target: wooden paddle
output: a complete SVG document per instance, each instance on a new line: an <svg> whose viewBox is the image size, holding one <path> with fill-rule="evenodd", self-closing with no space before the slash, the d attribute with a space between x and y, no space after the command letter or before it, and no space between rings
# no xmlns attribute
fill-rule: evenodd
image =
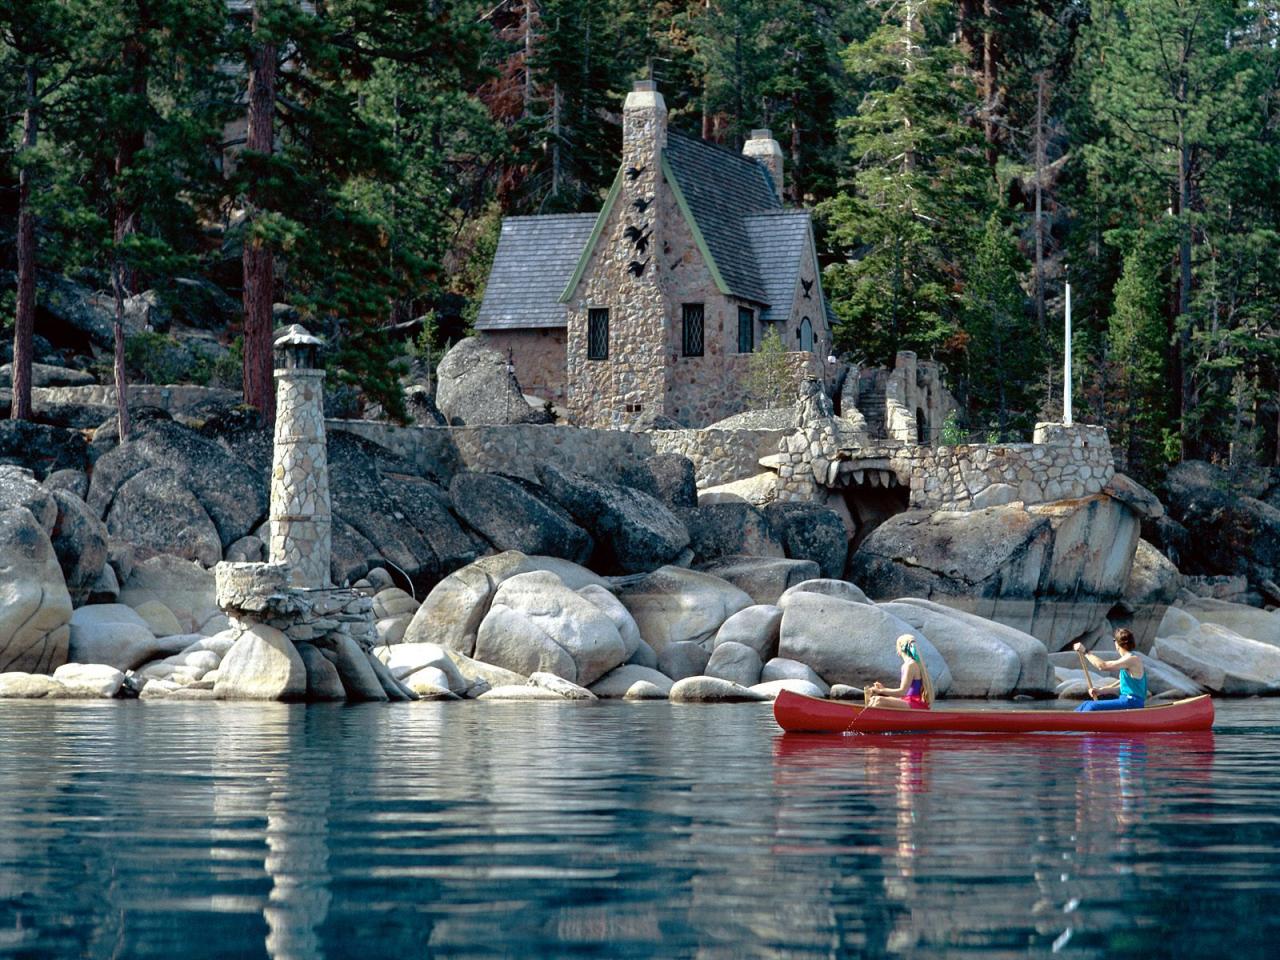
<svg viewBox="0 0 1280 960"><path fill-rule="evenodd" d="M1087 660L1084 652L1077 650L1077 654L1083 671L1090 697L1095 700L1097 699L1096 693L1092 683Z"/></svg>

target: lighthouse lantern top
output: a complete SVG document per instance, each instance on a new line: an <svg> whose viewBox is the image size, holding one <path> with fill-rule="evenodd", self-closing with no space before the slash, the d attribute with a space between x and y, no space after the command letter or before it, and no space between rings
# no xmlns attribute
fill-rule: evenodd
<svg viewBox="0 0 1280 960"><path fill-rule="evenodd" d="M279 369L319 369L319 352L324 342L298 324L292 324L284 329L274 342L275 366Z"/></svg>

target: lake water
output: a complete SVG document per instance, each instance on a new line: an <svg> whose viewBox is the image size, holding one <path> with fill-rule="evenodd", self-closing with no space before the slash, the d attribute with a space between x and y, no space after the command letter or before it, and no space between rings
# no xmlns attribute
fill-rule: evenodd
<svg viewBox="0 0 1280 960"><path fill-rule="evenodd" d="M1221 702L1212 734L1095 737L1082 735L829 737L782 736L765 705L474 703L310 707L214 703L0 702L0 957L328 957L1092 957L1276 957L1280 947L1280 701Z"/></svg>

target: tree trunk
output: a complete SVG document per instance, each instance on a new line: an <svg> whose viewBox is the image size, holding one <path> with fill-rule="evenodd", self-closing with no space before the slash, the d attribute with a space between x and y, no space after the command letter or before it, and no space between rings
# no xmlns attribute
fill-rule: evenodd
<svg viewBox="0 0 1280 960"><path fill-rule="evenodd" d="M799 119L801 108L800 96L798 91L792 91L791 100L790 140L789 144L791 168L786 179L785 185L792 201L796 206L802 205L803 189L801 182L802 169L801 158L801 133ZM800 57L797 52L796 59Z"/></svg>
<svg viewBox="0 0 1280 960"><path fill-rule="evenodd" d="M1045 297L1044 253L1043 190L1042 180L1045 162L1044 113L1045 87L1045 76L1042 70L1037 77L1037 88L1035 150L1035 294L1038 330L1041 344L1045 341L1047 331Z"/></svg>
<svg viewBox="0 0 1280 960"><path fill-rule="evenodd" d="M1179 212L1182 222L1179 227L1179 280L1178 297L1180 397L1179 411L1182 457L1187 458L1188 425L1186 419L1193 405L1190 365L1192 336L1190 316L1190 306L1192 279L1191 249L1192 243L1190 216L1190 152L1185 142L1185 133L1180 130L1179 138L1182 142L1179 151Z"/></svg>
<svg viewBox="0 0 1280 960"><path fill-rule="evenodd" d="M532 72L534 37L533 15L535 11L534 0L524 0L523 37L524 46L523 55L524 76L523 91L523 118L527 119L530 112L533 96L533 77Z"/></svg>
<svg viewBox="0 0 1280 960"><path fill-rule="evenodd" d="M995 116L998 66L996 61L994 33L992 23L994 5L993 0L983 0L983 26L982 43L983 47L982 92L984 101L983 112L983 130L986 143L986 159L994 180L998 158Z"/></svg>
<svg viewBox="0 0 1280 960"><path fill-rule="evenodd" d="M562 188L561 155L561 140L562 136L561 123L561 96L560 87L557 82L553 87L552 118L552 178L551 197L558 197Z"/></svg>
<svg viewBox="0 0 1280 960"><path fill-rule="evenodd" d="M701 99L701 139L708 141L712 138L712 128L709 89L709 73L704 73L702 79L703 83ZM704 0L704 11L709 15L711 8L711 0Z"/></svg>
<svg viewBox="0 0 1280 960"><path fill-rule="evenodd" d="M127 382L125 366L124 308L123 265L117 260L112 269L112 283L115 301L116 313L113 327L114 349L114 379L117 397L117 410L119 442L123 443L128 438L130 431L130 421L127 396Z"/></svg>
<svg viewBox="0 0 1280 960"><path fill-rule="evenodd" d="M245 402L257 408L265 426L273 424L275 416L274 394L272 387L272 311L274 276L273 253L263 240L253 238L252 223L261 199L256 183L252 183L247 199L248 221L242 255L243 279L244 342L243 392ZM274 147L274 111L277 50L275 44L267 43L254 48L249 68L247 150L262 155L271 155ZM254 25L256 31L258 14L255 8Z"/></svg>
<svg viewBox="0 0 1280 960"><path fill-rule="evenodd" d="M114 163L115 197L113 216L113 239L117 248L113 256L112 281L116 312L113 329L114 347L114 376L117 398L118 435L122 443L130 433L125 362L124 322L124 298L137 289L137 275L133 267L124 261L119 248L126 238L137 231L137 201L123 182L139 151L145 146L144 126L134 122L126 126L119 135ZM147 95L147 51L136 35L125 40L122 55L123 66L130 79L130 92L137 102L135 111ZM146 4L139 3L139 26L147 25L148 18Z"/></svg>
<svg viewBox="0 0 1280 960"><path fill-rule="evenodd" d="M28 166L22 166L19 176L17 251L18 279L12 372L11 419L29 420L32 415L32 358L36 299L36 243L35 220L30 201L32 173ZM34 149L37 141L39 104L36 96L38 73L35 64L28 64L25 71L26 105L20 153Z"/></svg>

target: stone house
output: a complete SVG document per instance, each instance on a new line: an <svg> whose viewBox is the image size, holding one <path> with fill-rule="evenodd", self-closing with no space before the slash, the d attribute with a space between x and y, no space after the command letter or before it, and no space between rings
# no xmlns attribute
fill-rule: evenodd
<svg viewBox="0 0 1280 960"><path fill-rule="evenodd" d="M688 427L702 427L746 408L749 359L770 328L777 328L792 367L828 381L836 372L828 367L834 317L825 301L809 211L783 206L783 154L768 130L755 130L740 154L668 129L666 104L652 81L641 81L625 99L622 158L612 187L599 213L505 218L475 329L488 344L510 358L522 389L566 407L574 424L621 429L643 417L666 416Z"/></svg>

